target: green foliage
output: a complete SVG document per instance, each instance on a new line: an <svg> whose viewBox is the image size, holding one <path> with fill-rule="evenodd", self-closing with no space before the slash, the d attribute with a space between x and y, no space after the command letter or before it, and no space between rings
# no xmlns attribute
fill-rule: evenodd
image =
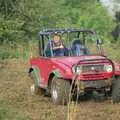
<svg viewBox="0 0 120 120"><path fill-rule="evenodd" d="M6 18L9 14L10 16L13 11L14 13L14 10L16 3L17 0L0 0L0 9L1 13L5 15Z"/></svg>
<svg viewBox="0 0 120 120"><path fill-rule="evenodd" d="M21 56L26 58L28 54L29 50L24 50L27 52L21 52L21 49L19 52L19 46L21 46L20 43L28 41L37 38L37 33L43 28L72 28L93 29L97 31L101 39L105 39L106 43L110 43L113 38L112 37L111 32L116 25L115 21L113 21L112 17L108 15L107 10L96 0L51 0L1 0L0 3L0 45L3 44L2 50L0 51L0 55L2 59L9 58L13 58L13 57L17 58L21 57ZM10 48L6 50L5 46ZM11 49L15 49L12 52Z"/></svg>
<svg viewBox="0 0 120 120"><path fill-rule="evenodd" d="M13 19L6 19L3 17L1 17L0 20L0 42L6 41L10 41L20 39L24 37L24 33L26 33L21 29L24 23L22 23L24 22L20 20L16 18L16 19L11 18Z"/></svg>
<svg viewBox="0 0 120 120"><path fill-rule="evenodd" d="M46 28L53 27L68 27L87 28L91 28L97 30L100 34L102 36L109 36L114 26L114 22L113 22L111 17L107 14L107 12L103 6L96 0L84 0L86 1L80 0L59 0L61 1L53 0L32 0L28 1L22 0L5 0L7 1L1 0L0 4L1 8L0 15L0 39L1 41L8 40L14 40L23 39L30 38L28 39L35 38L37 34L37 33L40 29L41 28L48 27Z"/></svg>
<svg viewBox="0 0 120 120"><path fill-rule="evenodd" d="M8 41L4 43L0 46L0 59L4 59L19 58L25 59L29 57L30 57L30 53L31 53L29 48L29 44L27 42L23 42L25 43L19 41L19 42L16 43L12 41L11 42L9 41L8 43Z"/></svg>

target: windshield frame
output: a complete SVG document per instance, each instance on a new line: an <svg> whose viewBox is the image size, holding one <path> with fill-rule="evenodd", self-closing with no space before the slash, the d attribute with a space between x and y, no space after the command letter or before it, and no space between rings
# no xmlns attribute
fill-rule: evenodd
<svg viewBox="0 0 120 120"><path fill-rule="evenodd" d="M48 32L48 31L44 33L45 32L40 32L40 35L42 39L42 43L41 41L42 45L43 46L39 48L42 49L43 53L42 51L42 55L39 56L50 57L58 57L53 55L52 42L53 35L57 33L58 35L58 33L61 34L62 37L64 33L65 34L69 35L68 36L69 38L72 33L75 33L78 38L79 38L80 34L84 35L83 36L82 42L84 46L86 44L86 40L84 34L87 33L92 34L94 40L96 41L98 38L98 37L95 31L87 30L80 30L82 31L77 30L75 31L62 31L52 32ZM47 43L45 46L45 37L47 40L49 44L50 42L50 50L51 54L50 52L51 56L46 56L45 54L45 50L47 46ZM71 47L71 43L70 38L69 39L69 48ZM72 56L71 57L75 55L68 54L70 55L68 56ZM89 55L92 53L88 52L90 53L85 55ZM71 53L71 50L69 49L70 51Z"/></svg>

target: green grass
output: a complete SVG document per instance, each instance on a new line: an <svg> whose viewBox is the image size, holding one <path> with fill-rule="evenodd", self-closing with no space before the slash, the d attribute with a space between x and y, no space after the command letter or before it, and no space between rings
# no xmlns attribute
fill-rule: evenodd
<svg viewBox="0 0 120 120"><path fill-rule="evenodd" d="M0 103L0 120L25 120L22 113L19 111L18 113L18 110L10 107L9 105L3 104Z"/></svg>
<svg viewBox="0 0 120 120"><path fill-rule="evenodd" d="M26 43L17 43L15 46L10 44L4 44L0 46L0 59L5 59L18 58L27 59L29 57L30 51L29 42L28 44Z"/></svg>
<svg viewBox="0 0 120 120"><path fill-rule="evenodd" d="M15 52L3 51L5 52L1 52L0 55L0 59L6 59L17 58L21 58L25 59L29 56L26 55L28 54L24 52L24 53Z"/></svg>
<svg viewBox="0 0 120 120"><path fill-rule="evenodd" d="M36 41L34 40L35 41L30 41L27 43L18 43L17 42L16 47L12 46L8 44L3 44L5 45L0 46L0 59L9 59L13 58L24 59L29 59L31 55L32 56L34 57L38 56L38 46ZM120 44L105 44L103 45L104 49L104 54L109 57L113 60L118 61L120 62L120 51L119 53ZM92 48L94 52L95 50L96 52L96 46L94 45L93 44L91 48L91 44L89 49L91 50Z"/></svg>
<svg viewBox="0 0 120 120"><path fill-rule="evenodd" d="M105 54L106 55L116 62L120 62L120 44L112 44L110 45L104 45L105 50L104 48Z"/></svg>

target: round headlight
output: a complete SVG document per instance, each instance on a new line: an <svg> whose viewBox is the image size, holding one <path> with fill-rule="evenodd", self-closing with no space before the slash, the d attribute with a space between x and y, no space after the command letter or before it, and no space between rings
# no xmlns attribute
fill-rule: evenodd
<svg viewBox="0 0 120 120"><path fill-rule="evenodd" d="M112 65L105 65L105 71L110 72L114 71L113 70L113 69Z"/></svg>
<svg viewBox="0 0 120 120"><path fill-rule="evenodd" d="M80 74L82 71L82 67L80 66L74 66L73 69L73 73L78 74Z"/></svg>

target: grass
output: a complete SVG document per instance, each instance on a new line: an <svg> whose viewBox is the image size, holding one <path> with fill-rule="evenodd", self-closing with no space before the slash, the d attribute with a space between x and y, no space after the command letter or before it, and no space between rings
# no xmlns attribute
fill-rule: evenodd
<svg viewBox="0 0 120 120"><path fill-rule="evenodd" d="M12 46L7 44L7 45L5 44L1 46L0 47L0 59L9 59L9 60L13 58L15 58L19 60L20 59L25 59L25 60L29 58L31 56L36 57L34 56L38 56L38 53L37 42L33 41L29 41L28 43L22 43L15 45L17 46ZM24 120L24 117L14 109L10 107L7 107L10 105L7 105L3 104L5 105L0 104L0 120ZM109 56L112 60L119 62L120 62L120 54L119 50L120 44L113 44L115 45L110 44L106 44L102 47L104 47L104 51L105 55ZM73 120L76 118L78 111L77 113L78 107L73 104L71 104L70 107L69 115L68 120ZM96 48L92 46L93 51L97 50L96 49ZM42 119L44 119L43 117L42 115ZM91 46L90 47L91 49Z"/></svg>
<svg viewBox="0 0 120 120"><path fill-rule="evenodd" d="M105 46L103 47L107 47L105 49L105 55L109 56L111 59L117 62L120 62L120 44L116 44L112 45L113 44L107 46L108 47Z"/></svg>
<svg viewBox="0 0 120 120"><path fill-rule="evenodd" d="M4 44L0 46L0 59L9 59L14 58L27 59L31 56L35 57L38 56L38 46L37 41L33 40L34 41L30 41L23 43L18 43L14 45L8 44ZM120 54L119 50L120 44L105 44L103 45L104 49L104 53L105 55L110 57L112 59L116 61L119 61L120 63ZM96 52L94 51L96 51L96 47L97 46L93 45L90 44L90 48L88 49L91 49L91 45L92 47L92 51Z"/></svg>
<svg viewBox="0 0 120 120"><path fill-rule="evenodd" d="M52 104L52 100L51 102L48 98L38 96L32 97L31 96L29 92L28 83L29 79L26 74L25 71L27 71L27 63L21 62L22 61L19 62L20 59L28 59L32 54L32 56L36 56L38 55L37 42L31 41L27 42L29 43L20 43L14 46L13 46L9 44L3 44L0 48L0 59L8 59L7 62L3 61L0 64L2 64L0 68L0 76L1 80L0 89L0 120L63 120L61 119L66 120L67 108L68 107L60 106L56 106ZM92 101L88 102L82 102L76 106L75 105L74 103L70 105L70 111L69 115L71 120L78 120L79 118L82 120L90 119L90 118L94 120L109 119L120 119L119 113L120 109L120 105L111 105L108 101L101 103L90 102ZM105 53L105 55L107 55L114 60L120 62L120 54L119 50L120 44L116 44L112 45L104 45ZM18 58L15 61L11 58ZM2 104L2 101L4 101L4 104ZM2 63L5 62L4 64Z"/></svg>
<svg viewBox="0 0 120 120"><path fill-rule="evenodd" d="M32 96L30 92L29 86L30 82L31 79L27 76L28 65L27 61L25 62L24 60L24 62L19 59L11 59L7 60L2 60L0 63L2 67L0 69L0 120L67 120L67 116L68 108L67 106L57 106L53 104L51 98L37 95ZM80 101L80 102L76 107L74 103L73 102L70 106L70 116L71 120L119 120L120 118L120 105L118 104L111 104L111 102L110 101L106 101L98 103L94 101L90 100L91 101ZM4 105L3 103L4 100Z"/></svg>
<svg viewBox="0 0 120 120"><path fill-rule="evenodd" d="M0 120L25 120L22 114L15 109L11 108L10 106L6 104L1 104L0 102Z"/></svg>
<svg viewBox="0 0 120 120"><path fill-rule="evenodd" d="M1 52L0 55L0 59L5 59L18 58L23 57L21 58L26 58L27 56L25 53L21 54L17 53L19 52L14 52L4 51L6 52Z"/></svg>
<svg viewBox="0 0 120 120"><path fill-rule="evenodd" d="M37 53L38 55L37 51L38 53L37 46L37 42L35 41L27 41L29 42L25 42L14 44L13 45L5 43L0 46L0 59L8 59L15 58L26 59L30 57L32 54L32 56L36 56Z"/></svg>

